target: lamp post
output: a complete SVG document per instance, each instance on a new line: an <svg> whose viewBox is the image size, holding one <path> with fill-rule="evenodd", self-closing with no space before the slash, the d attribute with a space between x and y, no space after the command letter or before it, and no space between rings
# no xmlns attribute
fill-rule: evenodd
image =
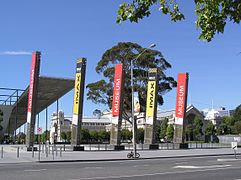
<svg viewBox="0 0 241 180"><path fill-rule="evenodd" d="M146 48L140 53L139 54L135 59L131 60L131 92L132 98L131 111L132 125L133 141L133 148L134 158L136 158L136 139L135 128L136 124L135 126L134 111L134 92L133 77L133 61L139 60L137 59L148 49L152 48L156 46L156 44L152 44Z"/></svg>

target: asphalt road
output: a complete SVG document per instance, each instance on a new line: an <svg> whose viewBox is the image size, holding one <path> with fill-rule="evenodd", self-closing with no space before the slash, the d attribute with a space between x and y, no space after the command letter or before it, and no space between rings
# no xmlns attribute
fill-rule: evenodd
<svg viewBox="0 0 241 180"><path fill-rule="evenodd" d="M236 159L232 156L221 156L219 157L205 157L173 158L154 159L144 160L103 161L92 162L56 163L32 163L10 164L0 164L0 180L82 180L87 179L91 180L98 179L119 179L144 180L148 179L169 180L217 180L241 180L241 159Z"/></svg>

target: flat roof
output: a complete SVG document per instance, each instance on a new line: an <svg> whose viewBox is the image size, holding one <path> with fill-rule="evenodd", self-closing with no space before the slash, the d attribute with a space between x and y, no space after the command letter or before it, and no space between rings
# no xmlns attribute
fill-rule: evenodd
<svg viewBox="0 0 241 180"><path fill-rule="evenodd" d="M42 111L47 107L64 95L74 88L74 86L75 80L73 79L60 78L48 77L42 77L39 77L38 93L37 95L36 114L40 113ZM20 97L18 101L18 105L17 107L17 102L15 103L9 120L10 122L10 127L6 128L9 129L11 133L12 132L13 132L15 127L16 111L17 113L17 128L26 123L27 119L27 109L28 99L29 85L25 90Z"/></svg>

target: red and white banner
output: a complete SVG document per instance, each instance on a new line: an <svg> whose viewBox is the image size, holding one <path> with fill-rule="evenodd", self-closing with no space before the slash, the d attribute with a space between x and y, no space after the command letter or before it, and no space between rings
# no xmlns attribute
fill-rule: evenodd
<svg viewBox="0 0 241 180"><path fill-rule="evenodd" d="M187 84L188 74L186 73L179 73L178 76L177 88L176 105L176 112L175 117L176 115L175 124L179 124L182 125L183 123L184 115L185 115L187 96Z"/></svg>
<svg viewBox="0 0 241 180"><path fill-rule="evenodd" d="M36 55L35 51L32 55L32 62L30 76L30 83L29 87L28 102L28 112L31 112L32 108L32 104L33 90L34 83L35 69L36 59Z"/></svg>
<svg viewBox="0 0 241 180"><path fill-rule="evenodd" d="M37 59L36 56L36 52L33 52L32 55L32 61L30 75L30 83L29 87L28 102L27 118L27 122L30 123L31 121L31 116L33 101L33 97L34 85L35 81L34 83L35 78L36 64Z"/></svg>
<svg viewBox="0 0 241 180"><path fill-rule="evenodd" d="M121 92L122 86L121 88L122 82L122 64L117 64L115 67L114 84L113 93L112 110L112 116L119 116L120 110L121 96Z"/></svg>

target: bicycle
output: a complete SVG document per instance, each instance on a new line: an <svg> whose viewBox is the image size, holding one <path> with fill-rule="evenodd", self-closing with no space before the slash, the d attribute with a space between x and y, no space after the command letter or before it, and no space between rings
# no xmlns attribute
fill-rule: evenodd
<svg viewBox="0 0 241 180"><path fill-rule="evenodd" d="M136 157L134 157L134 152L132 150L131 152L127 154L127 158L130 158L128 159L133 158L139 158L140 156L140 155L137 151L136 153Z"/></svg>

